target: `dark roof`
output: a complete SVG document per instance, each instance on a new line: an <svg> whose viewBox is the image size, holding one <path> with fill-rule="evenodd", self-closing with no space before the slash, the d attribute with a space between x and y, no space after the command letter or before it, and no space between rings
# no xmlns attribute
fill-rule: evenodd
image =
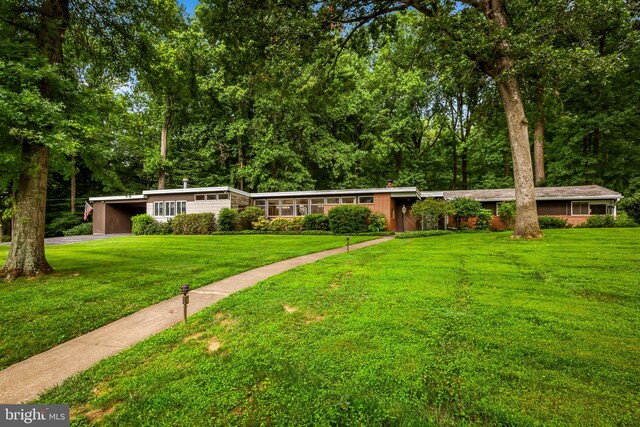
<svg viewBox="0 0 640 427"><path fill-rule="evenodd" d="M621 198L621 194L603 187L596 185L589 185L585 186L547 187L540 187L535 189L536 197L537 200L561 200L616 199ZM515 199L515 191L512 187L511 189L464 190L446 191L443 192L445 199L452 199L465 197L474 199L480 201L502 201Z"/></svg>

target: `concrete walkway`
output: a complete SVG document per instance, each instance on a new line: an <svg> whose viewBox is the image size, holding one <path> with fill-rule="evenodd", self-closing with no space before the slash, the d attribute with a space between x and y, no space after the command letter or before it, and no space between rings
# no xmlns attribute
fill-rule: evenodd
<svg viewBox="0 0 640 427"><path fill-rule="evenodd" d="M176 324L183 320L181 296L177 296L132 314L84 335L59 345L47 351L11 366L0 372L0 404L12 404L31 401L44 391L57 385L75 374L87 369L96 363ZM312 263L320 259L345 252L345 247L333 249L289 259L245 272L199 288L190 292L189 315L196 313L237 291L244 289L270 277L298 266ZM357 249L392 240L393 236L383 238L352 245L351 249Z"/></svg>

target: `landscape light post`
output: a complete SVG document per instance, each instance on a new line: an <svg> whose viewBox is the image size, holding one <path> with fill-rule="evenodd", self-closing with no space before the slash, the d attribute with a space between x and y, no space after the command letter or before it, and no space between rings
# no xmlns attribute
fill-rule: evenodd
<svg viewBox="0 0 640 427"><path fill-rule="evenodd" d="M350 236L346 236L346 242L347 248L347 252L349 252L350 244Z"/></svg>
<svg viewBox="0 0 640 427"><path fill-rule="evenodd" d="M189 298L188 293L190 289L188 284L182 284L180 290L181 288L183 307L184 322L186 325L187 321L187 306L189 302Z"/></svg>

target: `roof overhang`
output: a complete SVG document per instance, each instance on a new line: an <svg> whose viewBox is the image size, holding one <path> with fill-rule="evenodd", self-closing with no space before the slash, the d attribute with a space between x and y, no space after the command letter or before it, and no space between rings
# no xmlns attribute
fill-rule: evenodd
<svg viewBox="0 0 640 427"><path fill-rule="evenodd" d="M298 191L276 192L252 193L250 196L255 199L260 198L305 197L322 196L329 196L373 194L389 194L393 197L416 197L420 198L420 192L414 187L393 187L389 188L352 189L328 190L318 190Z"/></svg>
<svg viewBox="0 0 640 427"><path fill-rule="evenodd" d="M137 201L141 201L146 200L147 197L143 195L124 195L120 196L115 196L93 197L89 198L89 201L94 202L118 202Z"/></svg>
<svg viewBox="0 0 640 427"><path fill-rule="evenodd" d="M186 188L171 189L153 190L149 190L143 191L143 195L147 196L154 195L179 194L209 193L214 192L233 192L247 197L251 197L251 194L234 188L226 186L227 187L212 187Z"/></svg>

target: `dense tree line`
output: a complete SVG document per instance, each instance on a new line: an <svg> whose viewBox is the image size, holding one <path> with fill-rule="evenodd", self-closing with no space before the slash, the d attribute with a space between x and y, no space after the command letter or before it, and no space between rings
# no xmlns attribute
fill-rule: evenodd
<svg viewBox="0 0 640 427"><path fill-rule="evenodd" d="M552 185L600 184L622 192L638 184L640 157L640 90L640 54L637 5L622 0L529 2L524 0L432 1L344 1L308 2L203 0L192 17L187 17L175 1L3 1L0 24L2 63L0 70L0 210L28 228L13 231L34 244L21 246L28 253L40 245L43 213L45 199L63 204L92 195L138 192L148 188L178 187L186 175L193 186L228 185L250 191L380 187L390 178L397 184L430 189L517 187ZM48 272L44 255L26 270ZM38 185L29 180L40 170ZM17 273L24 266L4 267Z"/></svg>

